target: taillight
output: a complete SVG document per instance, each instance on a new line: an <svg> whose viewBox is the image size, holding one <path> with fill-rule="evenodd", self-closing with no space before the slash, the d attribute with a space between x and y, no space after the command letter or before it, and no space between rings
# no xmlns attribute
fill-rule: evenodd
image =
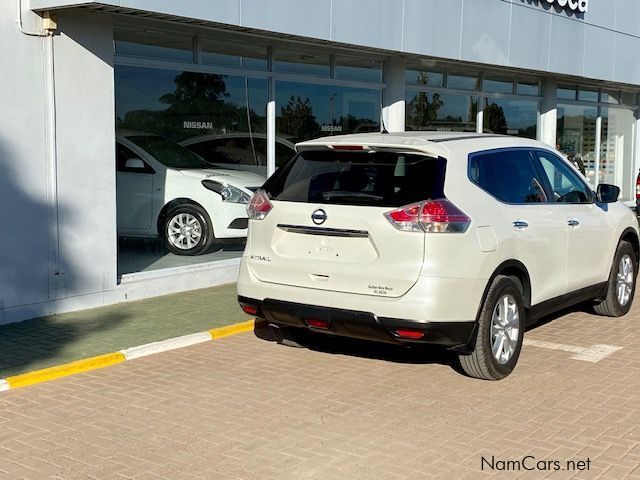
<svg viewBox="0 0 640 480"><path fill-rule="evenodd" d="M385 216L398 230L433 233L464 233L467 229L471 222L471 219L447 199L438 199L409 205L393 211L385 213Z"/></svg>
<svg viewBox="0 0 640 480"><path fill-rule="evenodd" d="M638 174L636 182L636 200L640 200L640 174Z"/></svg>
<svg viewBox="0 0 640 480"><path fill-rule="evenodd" d="M385 213L386 218L398 229L405 231L416 231L425 232L420 222L420 212L422 208L422 203L406 206L394 211Z"/></svg>
<svg viewBox="0 0 640 480"><path fill-rule="evenodd" d="M264 219L271 210L272 210L273 206L264 190L259 190L252 196L247 209L247 213L250 219L259 220Z"/></svg>

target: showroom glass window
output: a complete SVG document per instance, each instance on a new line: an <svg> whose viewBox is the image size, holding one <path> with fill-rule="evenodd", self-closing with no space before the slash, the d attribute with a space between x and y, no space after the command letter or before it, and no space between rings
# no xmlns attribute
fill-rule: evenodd
<svg viewBox="0 0 640 480"><path fill-rule="evenodd" d="M259 73L267 70L267 47L230 41L213 34L190 36L191 49L188 55L182 53L188 46L183 33L156 31L152 28L138 29L127 28L126 23L115 28L115 54L116 127L118 131L133 130L155 134L182 145L198 154L214 167L226 167L248 169L260 172L266 172L266 105L268 101L268 79Z"/></svg>
<svg viewBox="0 0 640 480"><path fill-rule="evenodd" d="M153 69L129 66L115 66L116 86L116 129L121 130L138 130L159 135L176 142L192 144L196 141L234 135L234 138L266 132L265 106L267 101L267 80L178 70ZM204 158L214 163L222 158ZM253 159L254 164L259 164L258 160ZM265 152L259 152L263 157Z"/></svg>
<svg viewBox="0 0 640 480"><path fill-rule="evenodd" d="M457 90L477 90L478 76L455 74L448 74L444 72L421 69L416 66L406 70L405 78L407 83L406 104L406 130L464 131L475 132L477 128L476 119L477 115L478 99L477 95L461 92Z"/></svg>
<svg viewBox="0 0 640 480"><path fill-rule="evenodd" d="M592 88L561 84L558 88L558 111L557 148L578 167L583 166L586 177L594 190L599 183L609 183L621 187L621 200L628 201L634 198L636 173L634 169L634 145L637 110L637 94L633 92L623 92L615 90L599 90Z"/></svg>
<svg viewBox="0 0 640 480"><path fill-rule="evenodd" d="M507 134L537 139L538 112L540 97L539 81L534 78L514 78L497 75L454 71L448 71L445 66L440 70L429 65L425 66L418 62L408 65L405 75L407 85L406 104L406 130L464 131Z"/></svg>
<svg viewBox="0 0 640 480"><path fill-rule="evenodd" d="M485 98L483 109L483 132L517 136L535 139L537 135L539 102L539 89L538 82L534 80L517 80L513 78L496 75L485 75L483 81L483 91Z"/></svg>
<svg viewBox="0 0 640 480"><path fill-rule="evenodd" d="M596 130L598 114L598 107L563 103L559 103L557 110L557 148L570 160L584 170L585 175L593 187L595 187L596 151Z"/></svg>
<svg viewBox="0 0 640 480"><path fill-rule="evenodd" d="M276 127L277 133L276 144L294 143L322 136L380 131L380 111L382 82L382 62L376 59L324 54L320 52L291 51L287 49L275 48ZM281 158L276 154L279 168Z"/></svg>

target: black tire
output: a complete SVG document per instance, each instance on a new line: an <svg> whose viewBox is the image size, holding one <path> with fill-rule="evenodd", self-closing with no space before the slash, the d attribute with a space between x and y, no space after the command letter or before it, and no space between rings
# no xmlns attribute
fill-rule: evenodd
<svg viewBox="0 0 640 480"><path fill-rule="evenodd" d="M190 204L184 204L171 209L166 213L162 227L162 239L167 249L172 253L179 255L192 256L201 254L208 250L214 237L213 230L209 216L204 209L196 205ZM195 231L200 233L194 238L189 237L188 241L183 234L183 240L179 240L175 238L175 229L187 219L195 221L190 224L190 232ZM193 245L188 245L188 242L193 241Z"/></svg>
<svg viewBox="0 0 640 480"><path fill-rule="evenodd" d="M305 348L304 342L305 333L303 330L292 327L287 327L275 325L270 325L270 327L278 344L299 348Z"/></svg>
<svg viewBox="0 0 640 480"><path fill-rule="evenodd" d="M627 241L621 241L616 251L608 280L607 291L604 298L593 306L596 313L603 316L614 317L619 317L628 313L633 302L635 291L635 286L637 275L637 259L632 246ZM632 275L632 284L630 288L630 293L627 302L622 304L618 296L618 280L619 270L621 263L626 256L630 261L630 266L633 270Z"/></svg>
<svg viewBox="0 0 640 480"><path fill-rule="evenodd" d="M459 356L460 365L466 374L472 377L488 380L499 380L509 375L515 368L522 348L525 326L525 311L521 284L518 280L511 277L499 275L494 279L488 291L480 312L478 320L478 330L474 349L472 354ZM492 344L494 340L492 330L492 321L494 313L505 297L511 302L518 314L518 318L513 320L513 324L509 325L508 333L505 337L506 345L514 345L509 356L504 355L504 352L499 352L502 360L498 360L492 351ZM516 336L516 340L509 340L512 336ZM517 325L518 331L512 332Z"/></svg>

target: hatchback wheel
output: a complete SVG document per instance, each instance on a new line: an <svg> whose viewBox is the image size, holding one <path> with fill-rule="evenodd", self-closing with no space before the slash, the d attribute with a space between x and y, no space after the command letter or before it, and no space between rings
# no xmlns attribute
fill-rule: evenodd
<svg viewBox="0 0 640 480"><path fill-rule="evenodd" d="M635 290L635 283L637 275L637 261L635 253L631 245L627 241L622 241L619 245L615 256L608 281L607 292L604 299L594 305L594 310L600 315L614 317L618 317L626 314L630 309L633 301Z"/></svg>
<svg viewBox="0 0 640 480"><path fill-rule="evenodd" d="M163 230L163 237L166 248L173 253L179 255L199 255L208 249L211 243L213 236L212 228L208 216L204 210L195 205L182 205L170 210L166 215Z"/></svg>
<svg viewBox="0 0 640 480"><path fill-rule="evenodd" d="M478 329L474 351L471 355L460 355L460 363L465 373L472 377L489 380L499 380L510 374L514 369L519 357L523 341L525 322L525 312L521 287L519 282L508 276L497 276L490 287L482 307L478 322Z"/></svg>

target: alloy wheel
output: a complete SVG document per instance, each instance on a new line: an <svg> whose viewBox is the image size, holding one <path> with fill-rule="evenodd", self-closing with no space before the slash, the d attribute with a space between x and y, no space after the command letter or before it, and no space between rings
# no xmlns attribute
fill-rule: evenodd
<svg viewBox="0 0 640 480"><path fill-rule="evenodd" d="M620 260L618 268L617 279L617 299L620 306L626 306L630 299L634 285L634 268L632 260L629 255L624 255Z"/></svg>
<svg viewBox="0 0 640 480"><path fill-rule="evenodd" d="M189 213L179 213L172 218L168 224L167 229L167 237L170 243L177 248L183 250L190 250L199 243L202 236L202 227L200 222L196 217Z"/></svg>
<svg viewBox="0 0 640 480"><path fill-rule="evenodd" d="M510 294L505 294L497 302L492 315L491 326L491 346L493 355L497 362L501 364L506 364L512 357L516 349L519 338L519 314L518 305L514 297Z"/></svg>

